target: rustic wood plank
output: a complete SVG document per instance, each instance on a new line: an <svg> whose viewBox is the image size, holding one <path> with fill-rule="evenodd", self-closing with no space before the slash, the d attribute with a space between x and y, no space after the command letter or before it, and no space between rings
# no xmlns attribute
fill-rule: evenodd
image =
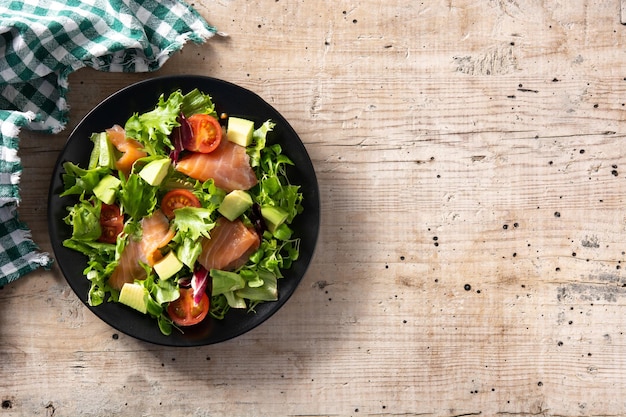
<svg viewBox="0 0 626 417"><path fill-rule="evenodd" d="M158 74L206 74L231 81L253 90L279 110L299 133L315 165L322 201L322 228L313 264L292 299L273 318L250 333L223 344L191 349L165 348L139 342L110 328L86 309L68 287L57 266L25 277L0 291L0 400L6 416L55 415L419 415L442 416L467 415L620 415L626 413L626 371L624 325L626 294L623 266L626 259L624 195L626 187L624 32L614 3L573 1L554 5L525 1L472 1L418 3L401 1L320 4L261 0L246 2L201 0L193 6L231 36L212 40L204 46L187 45ZM20 217L30 225L37 243L49 251L45 198L53 165L69 131L95 104L119 88L157 74L103 74L84 69L70 76L71 119L66 132L52 136L23 132L20 151L24 165Z"/></svg>

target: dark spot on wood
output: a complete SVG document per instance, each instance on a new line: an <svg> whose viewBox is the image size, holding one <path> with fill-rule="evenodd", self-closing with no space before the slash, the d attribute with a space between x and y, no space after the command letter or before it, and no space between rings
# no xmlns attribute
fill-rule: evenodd
<svg viewBox="0 0 626 417"><path fill-rule="evenodd" d="M47 416L51 417L55 415L55 412L56 410L52 402L49 402L45 407L47 411Z"/></svg>
<svg viewBox="0 0 626 417"><path fill-rule="evenodd" d="M600 245L596 236L591 236L593 237L586 237L581 241L581 245L584 247L589 248L596 248L596 249L600 247Z"/></svg>
<svg viewBox="0 0 626 417"><path fill-rule="evenodd" d="M325 289L328 285L332 285L331 284L324 280L321 280L314 283L313 285L314 289L315 287L321 290Z"/></svg>

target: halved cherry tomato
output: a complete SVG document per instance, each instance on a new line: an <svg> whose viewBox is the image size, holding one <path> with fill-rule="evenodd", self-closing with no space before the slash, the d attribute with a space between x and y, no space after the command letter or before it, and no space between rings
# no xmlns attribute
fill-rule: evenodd
<svg viewBox="0 0 626 417"><path fill-rule="evenodd" d="M210 153L218 147L222 138L222 128L217 119L207 114L194 114L187 119L193 133L191 142L184 144L185 149L191 151L203 153Z"/></svg>
<svg viewBox="0 0 626 417"><path fill-rule="evenodd" d="M180 297L176 300L170 303L167 310L170 317L174 323L180 326L189 326L194 325L204 320L208 313L210 302L206 293L203 293L200 303L196 304L194 303L193 294L193 289L189 288L180 288Z"/></svg>
<svg viewBox="0 0 626 417"><path fill-rule="evenodd" d="M165 216L171 219L174 217L174 210L185 207L201 207L201 204L198 198L190 191L186 189L174 189L165 194L161 202L161 210Z"/></svg>
<svg viewBox="0 0 626 417"><path fill-rule="evenodd" d="M110 205L102 203L100 216L101 234L97 241L108 243L116 243L117 236L122 232L123 228L124 219L119 207L116 205Z"/></svg>

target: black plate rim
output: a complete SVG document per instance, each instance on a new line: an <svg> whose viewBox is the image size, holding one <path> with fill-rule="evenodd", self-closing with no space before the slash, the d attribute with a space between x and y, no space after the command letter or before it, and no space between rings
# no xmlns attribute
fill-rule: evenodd
<svg viewBox="0 0 626 417"><path fill-rule="evenodd" d="M313 164L303 143L291 125L279 112L256 93L228 81L201 75L168 75L142 80L122 88L111 94L86 114L78 123L71 132L55 163L48 194L48 223L51 242L57 263L69 285L81 301L90 311L115 330L145 342L163 346L178 347L204 346L227 341L252 330L268 320L290 299L306 273L313 259L319 235L320 219L320 208L319 187ZM117 99L153 86L166 86L171 92L183 86L189 87L194 85L203 86L202 90L213 96L212 92L207 90L206 86L212 85L215 90L225 90L235 94L241 94L263 108L263 113L272 113L273 119L282 133L278 141L282 146L293 146L300 151L295 155L287 156L299 158L296 168L306 172L305 202L307 206L304 213L299 216L301 223L306 219L311 223L303 225L307 231L307 252L303 261L296 261L299 273L295 278L290 276L294 271L285 271L285 278L279 280L279 301L260 304L256 313L240 314L239 310L229 312L244 320L254 317L249 325L245 325L224 334L211 334L211 326L219 327L221 323L211 322L210 328L202 330L200 337L192 338L165 336L154 337L154 331L144 332L130 325L111 318L107 313L110 309L107 305L116 307L123 314L130 314L135 312L125 311L127 307L114 303L108 303L95 307L89 305L86 299L85 283L88 289L87 279L81 274L82 282L71 276L71 269L65 259L68 250L62 247L56 232L59 225L58 211L61 199L57 196L62 163L68 160L67 155L75 144L77 136L81 131L87 131L87 127L100 112ZM156 99L151 103L147 103L148 108L134 110L139 112L148 110L156 104ZM188 328L186 334L193 334L195 329ZM283 143L286 137L295 142ZM154 320L149 319L152 325L158 329ZM112 122L124 123L126 119ZM243 113L240 116L255 116ZM186 92L191 88L180 88ZM221 104L215 98L216 106ZM287 285L286 291L280 291ZM82 255L73 253L83 259Z"/></svg>

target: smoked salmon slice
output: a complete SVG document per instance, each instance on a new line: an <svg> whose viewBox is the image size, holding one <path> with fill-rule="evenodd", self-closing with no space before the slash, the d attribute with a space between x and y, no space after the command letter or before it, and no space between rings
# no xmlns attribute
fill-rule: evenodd
<svg viewBox="0 0 626 417"><path fill-rule="evenodd" d="M236 269L246 263L249 258L258 248L260 244L260 239L256 232L246 227L240 220L229 221L225 218L221 217L217 220L215 227L210 231L210 238L203 238L202 245L202 251L198 258L198 262L206 269L210 271L212 269L231 270Z"/></svg>
<svg viewBox="0 0 626 417"><path fill-rule="evenodd" d="M137 159L147 156L147 153L141 150L144 147L137 141L127 137L124 128L118 125L114 125L113 127L106 129L107 137L116 149L122 153L122 155L115 163L116 168L124 173L127 178L131 171L132 166Z"/></svg>
<svg viewBox="0 0 626 417"><path fill-rule="evenodd" d="M247 190L257 184L258 180L253 170L250 165L249 157L246 151L245 147L235 144L227 140L223 140L219 147L215 150L209 153L204 153L192 152L183 157L176 165L176 170L190 177L203 182L209 179L213 179L216 186L228 192L235 190Z"/></svg>
<svg viewBox="0 0 626 417"><path fill-rule="evenodd" d="M156 210L150 217L143 218L140 223L142 235L140 240L135 240L129 237L129 241L122 253L118 264L114 270L108 281L110 286L116 289L121 289L124 283L131 283L135 280L144 280L147 276L145 269L141 266L140 261L151 266L155 264L162 256L159 249L168 244L174 236L175 232L170 226L168 219L160 210Z"/></svg>

